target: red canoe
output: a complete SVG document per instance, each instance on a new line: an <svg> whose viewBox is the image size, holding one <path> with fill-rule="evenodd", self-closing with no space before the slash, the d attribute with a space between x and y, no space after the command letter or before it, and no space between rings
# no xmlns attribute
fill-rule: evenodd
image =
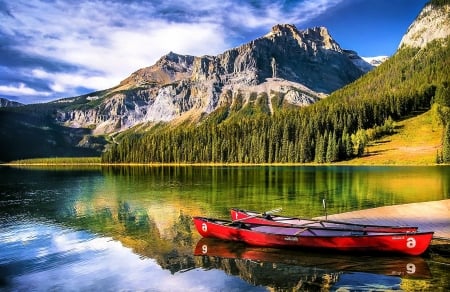
<svg viewBox="0 0 450 292"><path fill-rule="evenodd" d="M418 227L412 226L398 226L376 225L370 225L339 221L329 220L311 219L291 217L286 217L252 211L244 210L236 208L231 208L231 217L233 221L242 221L248 223L252 223L270 225L293 226L335 228L339 228L352 229L356 231L379 232L397 232L401 233L408 232L417 232Z"/></svg>
<svg viewBox="0 0 450 292"><path fill-rule="evenodd" d="M253 246L284 248L303 248L328 249L336 251L357 252L374 252L395 253L411 255L419 255L425 252L429 245L433 236L433 232L401 233L382 233L362 231L356 231L349 229L326 228L303 226L280 226L238 222L201 217L194 217L193 220L197 230L204 237L211 237L226 240L240 241Z"/></svg>

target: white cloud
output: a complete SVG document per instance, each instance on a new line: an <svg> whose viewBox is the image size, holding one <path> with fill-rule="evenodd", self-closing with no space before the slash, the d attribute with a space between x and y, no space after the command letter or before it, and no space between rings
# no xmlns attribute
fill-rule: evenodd
<svg viewBox="0 0 450 292"><path fill-rule="evenodd" d="M0 95L10 96L19 95L32 96L30 95L46 96L50 96L52 92L38 91L29 87L23 83L19 83L18 85L0 85Z"/></svg>
<svg viewBox="0 0 450 292"><path fill-rule="evenodd" d="M42 291L57 290L97 291L95 290L118 291L223 291L227 289L234 291L250 289L254 286L236 276L228 275L224 272L219 270L204 270L200 268L173 273L167 269L163 269L155 259L146 257L133 252L131 248L126 247L120 242L108 237L95 236L89 232L72 230L58 226L33 221L25 223L19 221L12 226L2 229L2 235L0 239L0 256L8 255L2 258L2 263L7 267L15 267L27 262L27 267L9 276L12 290L24 291L35 290Z"/></svg>
<svg viewBox="0 0 450 292"><path fill-rule="evenodd" d="M259 1L260 7L259 9L245 2L228 1L226 12L216 17L219 19L224 17L224 21L231 20L232 23L238 24L247 29L268 28L276 24L285 23L300 25L310 20L327 11L327 10L343 1L344 0L305 0L288 4L284 1Z"/></svg>
<svg viewBox="0 0 450 292"><path fill-rule="evenodd" d="M172 51L182 54L198 55L203 53L214 54L220 53L226 45L216 26L212 25L205 27L195 24L167 24L158 23L159 29L146 28L139 31L119 30L107 32L108 37L104 41L109 46L95 46L88 40L78 40L68 37L63 41L49 41L47 45L32 50L43 57L51 56L62 62L71 63L83 69L66 72L46 72L42 67L31 70L32 77L47 81L51 89L57 93L70 92L74 89L81 86L98 90L113 87L130 74L138 69L152 64L163 55ZM205 43L209 43L206 50Z"/></svg>
<svg viewBox="0 0 450 292"><path fill-rule="evenodd" d="M295 23L301 23L306 22L322 14L331 8L335 6L344 1L345 0L304 0L302 4L293 9L292 14L294 17L292 18Z"/></svg>
<svg viewBox="0 0 450 292"><path fill-rule="evenodd" d="M185 54L199 55L206 54L217 54L224 50L227 46L222 35L221 27L212 23L177 23L159 19L141 19L137 17L128 17L121 12L122 5L116 4L96 6L92 3L68 4L64 6L58 1L55 6L49 2L32 1L34 5L22 5L16 12L15 34L27 35L28 43L17 49L30 54L50 59L84 69L69 73L50 73L42 74L42 69L34 69L34 77L42 78L51 82L50 87L57 92L64 92L67 88L80 86L96 89L104 89L115 85L134 71L142 67L151 65L159 58L170 51ZM110 26L111 21L118 22L119 26ZM42 13L34 13L37 9ZM115 15L111 20L110 15Z"/></svg>
<svg viewBox="0 0 450 292"><path fill-rule="evenodd" d="M27 55L70 68L59 74L54 68L35 67L31 77L40 79L59 96L78 87L90 88L97 90L114 86L137 69L151 65L163 55L171 51L182 54L197 55L215 55L240 44L230 43L231 37L239 35L241 31L268 29L276 23L302 23L343 0L299 1L288 6L285 1L261 1L255 5L244 1L230 0L213 1L209 0L175 0L140 2L107 2L102 0L84 1L68 1L18 0L9 6L12 17L3 17L0 32L12 39L21 41L15 43L15 49ZM25 85L16 88L17 94L30 95L35 94L44 96L43 92L34 91ZM8 89L14 91L10 86L2 86L4 90Z"/></svg>
<svg viewBox="0 0 450 292"><path fill-rule="evenodd" d="M111 78L106 75L94 75L84 72L78 71L69 73L65 73L57 72L56 73L44 71L42 68L31 70L31 76L42 80L46 82L53 91L53 92L61 94L62 93L70 93L70 95L73 95L78 87L83 86L87 88L94 88L105 89L110 87L110 80Z"/></svg>
<svg viewBox="0 0 450 292"><path fill-rule="evenodd" d="M111 36L109 40L111 44L111 49L119 53L111 56L111 59L117 59L115 63L120 62L122 66L133 71L143 66L152 64L163 55L171 51L182 54L198 55L209 54L217 54L223 51L228 45L224 40L221 30L217 25L206 23L184 24L161 22L154 22L139 31L134 31L122 30L111 32Z"/></svg>

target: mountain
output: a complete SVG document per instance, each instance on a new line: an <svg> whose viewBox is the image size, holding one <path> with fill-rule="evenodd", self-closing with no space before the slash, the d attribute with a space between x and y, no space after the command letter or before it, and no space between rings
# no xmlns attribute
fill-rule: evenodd
<svg viewBox="0 0 450 292"><path fill-rule="evenodd" d="M394 55L373 70L347 85L335 91L327 97L307 107L276 107L285 104L282 95L255 95L251 101L237 107L232 104L225 104L209 114L204 121L194 124L184 124L158 127L154 130L143 131L127 131L117 137L116 142L102 156L103 162L124 163L134 162L145 163L295 163L314 162L318 163L344 161L359 157L383 155L383 152L371 153L366 152L368 144L402 130L395 122L427 112L433 121L435 130L441 133L444 143L430 145L426 131L419 129L415 132L436 155L436 159L431 158L422 163L450 162L450 100L448 99L450 91L450 37L432 39L424 46L402 45ZM426 8L431 12L449 8L447 3L436 5L433 0ZM328 42L322 56L338 51L333 42ZM353 52L341 50L348 61L358 63L359 57L352 57ZM448 23L450 14L442 14L447 19L443 22L438 18L434 18L433 22ZM402 156L398 156L398 161L389 163L402 163ZM274 110L268 110L270 101Z"/></svg>
<svg viewBox="0 0 450 292"><path fill-rule="evenodd" d="M125 130L141 124L176 121L198 121L223 106L240 103L247 104L252 101L252 96L264 94L270 113L275 112L270 98L275 94L282 95L285 105L303 106L312 104L336 90L354 81L368 71L367 64L364 69L355 59L363 60L354 52L343 50L324 27L317 27L299 31L294 25L275 25L269 33L244 45L226 51L216 56L197 56L180 55L172 52L162 57L153 65L136 71L114 88L92 94L56 101L63 106L58 110L57 120L68 127L84 127L94 129L94 134L112 133Z"/></svg>
<svg viewBox="0 0 450 292"><path fill-rule="evenodd" d="M18 107L23 105L23 104L18 102L12 101L9 100L4 98L0 98L0 108L3 107Z"/></svg>
<svg viewBox="0 0 450 292"><path fill-rule="evenodd" d="M437 1L432 1L424 7L418 16L409 27L406 33L403 37L399 45L399 48L408 47L418 47L422 48L435 39L442 39L448 37L450 34L450 22L449 18L450 12L449 0L435 0Z"/></svg>

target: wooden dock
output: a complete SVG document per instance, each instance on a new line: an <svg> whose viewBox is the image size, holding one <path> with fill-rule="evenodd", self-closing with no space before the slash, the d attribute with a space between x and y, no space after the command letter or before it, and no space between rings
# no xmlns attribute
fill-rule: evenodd
<svg viewBox="0 0 450 292"><path fill-rule="evenodd" d="M405 204L381 207L363 210L330 215L326 216L330 220L341 220L366 224L406 225L418 226L420 231L434 231L434 239L450 240L450 199L445 200ZM325 219L324 216L319 219Z"/></svg>

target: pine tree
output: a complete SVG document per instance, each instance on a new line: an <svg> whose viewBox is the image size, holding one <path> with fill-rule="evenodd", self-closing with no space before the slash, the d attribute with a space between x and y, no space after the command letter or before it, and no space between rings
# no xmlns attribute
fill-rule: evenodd
<svg viewBox="0 0 450 292"><path fill-rule="evenodd" d="M351 137L353 145L355 145L357 150L357 154L358 156L362 156L364 154L365 148L367 144L367 138L366 131L362 129L358 130L355 135L353 133Z"/></svg>
<svg viewBox="0 0 450 292"><path fill-rule="evenodd" d="M443 139L444 139L443 143L442 158L442 162L445 163L450 163L450 122L446 124L445 131Z"/></svg>
<svg viewBox="0 0 450 292"><path fill-rule="evenodd" d="M442 159L442 153L438 152L440 151L438 149L436 152L436 164L441 164L443 162Z"/></svg>
<svg viewBox="0 0 450 292"><path fill-rule="evenodd" d="M324 135L318 134L318 137L316 142L315 155L315 162L319 163L323 163L325 162L326 150L326 145L325 138L326 134Z"/></svg>
<svg viewBox="0 0 450 292"><path fill-rule="evenodd" d="M328 136L327 150L326 153L326 161L329 162L333 162L338 160L338 144L336 140L336 136L335 132L331 133L331 131Z"/></svg>

